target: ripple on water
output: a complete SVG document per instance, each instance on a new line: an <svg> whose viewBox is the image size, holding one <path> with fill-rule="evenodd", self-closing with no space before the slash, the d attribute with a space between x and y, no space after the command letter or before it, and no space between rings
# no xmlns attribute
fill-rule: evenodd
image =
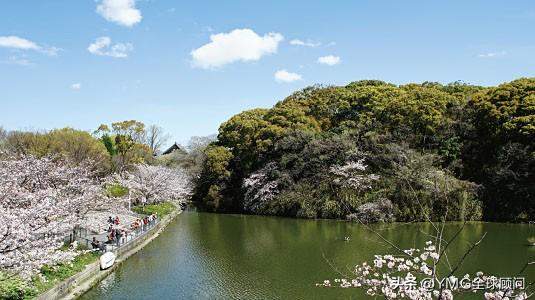
<svg viewBox="0 0 535 300"><path fill-rule="evenodd" d="M349 274L353 265L372 258L375 253L385 253L389 250L374 235L359 225L340 221L320 220L299 220L282 218L185 212L177 217L160 236L125 262L109 277L85 295L81 299L288 299L337 299L364 298L359 290L315 288L316 282L340 277L339 273ZM478 249L463 263L464 271L473 272L480 270L507 275L514 275L523 263L535 256L535 247L525 247L526 239L530 236L535 236L535 226L512 224L472 223L467 226L460 236L458 245L451 248L450 259L458 257L471 241L488 231L487 237ZM392 224L375 227L391 240L407 248L414 247L416 242L423 242L429 238L424 232L431 229L428 224ZM453 233L461 224L455 223L446 225L446 233ZM531 270L527 278L535 278L535 270ZM351 236L351 242L342 241L344 236Z"/></svg>

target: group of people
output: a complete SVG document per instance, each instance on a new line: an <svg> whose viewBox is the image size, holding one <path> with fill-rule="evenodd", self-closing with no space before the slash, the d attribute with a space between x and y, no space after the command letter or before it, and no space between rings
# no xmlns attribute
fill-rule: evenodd
<svg viewBox="0 0 535 300"><path fill-rule="evenodd" d="M118 215L115 218L111 216L108 219L109 226L107 232L107 241L102 243L95 238L97 237L93 237L91 244L93 249L97 249L104 252L106 248L106 244L113 245L115 244L118 247L128 241L129 233L135 232L134 233L135 236L138 230L144 231L148 229L148 227L154 225L157 219L157 214L151 214L142 218L138 218L131 224L129 230L124 226L120 226L121 222Z"/></svg>
<svg viewBox="0 0 535 300"><path fill-rule="evenodd" d="M141 219L137 219L131 224L131 228L132 230L136 230L140 228L144 231L146 227L154 224L157 218L157 216L156 214L152 214L150 215L145 217Z"/></svg>
<svg viewBox="0 0 535 300"><path fill-rule="evenodd" d="M127 241L128 235L128 231L123 228L114 227L113 225L110 225L108 229L108 233L107 237L108 239L107 243L109 244L113 244L114 243L118 246L120 246L120 244L125 244L123 243Z"/></svg>
<svg viewBox="0 0 535 300"><path fill-rule="evenodd" d="M117 215L114 219L112 216L109 216L108 221L109 224L112 225L119 225L120 223L119 215L118 217Z"/></svg>
<svg viewBox="0 0 535 300"><path fill-rule="evenodd" d="M92 248L94 249L98 249L100 251L105 252L106 248L106 246L105 244L100 242L100 241L95 238L97 237L93 237L91 244Z"/></svg>

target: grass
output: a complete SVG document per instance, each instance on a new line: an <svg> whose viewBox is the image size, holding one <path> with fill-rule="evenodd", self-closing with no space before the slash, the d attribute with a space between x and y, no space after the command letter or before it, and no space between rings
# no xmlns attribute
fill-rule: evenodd
<svg viewBox="0 0 535 300"><path fill-rule="evenodd" d="M114 197L122 197L128 194L128 188L123 186L119 184L114 184L107 186L106 191L109 196Z"/></svg>
<svg viewBox="0 0 535 300"><path fill-rule="evenodd" d="M41 276L34 276L30 282L23 280L18 276L10 276L0 271L0 299L33 299L50 289L56 284L76 274L84 269L89 264L97 260L100 254L96 252L88 252L77 256L72 262L57 265L52 267L50 266L43 266L40 271Z"/></svg>
<svg viewBox="0 0 535 300"><path fill-rule="evenodd" d="M133 211L140 214L149 215L155 213L160 218L162 218L167 215L176 210L176 206L173 204L169 202L161 202L163 203L141 206L137 206L132 208Z"/></svg>
<svg viewBox="0 0 535 300"><path fill-rule="evenodd" d="M41 267L41 273L44 280L40 277L37 276L33 278L32 283L36 290L39 295L51 288L56 284L70 277L83 270L89 264L97 260L100 255L98 252L89 252L84 254L78 255L71 263L60 264L52 267L48 266Z"/></svg>
<svg viewBox="0 0 535 300"><path fill-rule="evenodd" d="M0 299L14 299L12 300L21 299L29 299L33 298L37 296L37 292L35 288L31 286L31 284L26 281L15 275L15 276L0 271Z"/></svg>

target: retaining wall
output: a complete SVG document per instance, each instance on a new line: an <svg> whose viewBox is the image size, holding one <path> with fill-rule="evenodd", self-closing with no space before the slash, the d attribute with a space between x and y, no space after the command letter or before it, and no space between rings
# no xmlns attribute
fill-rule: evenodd
<svg viewBox="0 0 535 300"><path fill-rule="evenodd" d="M149 231L145 234L114 251L117 257L113 266L105 270L100 270L100 264L99 260L87 266L84 270L57 284L49 290L37 297L38 300L74 299L79 297L105 278L112 272L124 261L129 257L140 250L146 245L160 234L164 229L181 211L178 209L165 217Z"/></svg>

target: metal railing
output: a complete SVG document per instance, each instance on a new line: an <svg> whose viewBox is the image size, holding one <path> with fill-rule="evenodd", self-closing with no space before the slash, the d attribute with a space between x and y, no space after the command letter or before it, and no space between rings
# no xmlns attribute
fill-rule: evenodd
<svg viewBox="0 0 535 300"><path fill-rule="evenodd" d="M160 222L160 218L157 218L146 224L142 224L137 228L125 232L127 233L119 237L115 236L113 240L108 240L108 236L109 232L98 234L91 234L87 229L83 228L76 228L73 232L68 238L69 242L71 243L75 241L89 249L93 249L92 243L94 236L98 242L104 246L99 250L104 251L113 251L118 249L124 246L129 244L139 238L143 236L153 228Z"/></svg>

